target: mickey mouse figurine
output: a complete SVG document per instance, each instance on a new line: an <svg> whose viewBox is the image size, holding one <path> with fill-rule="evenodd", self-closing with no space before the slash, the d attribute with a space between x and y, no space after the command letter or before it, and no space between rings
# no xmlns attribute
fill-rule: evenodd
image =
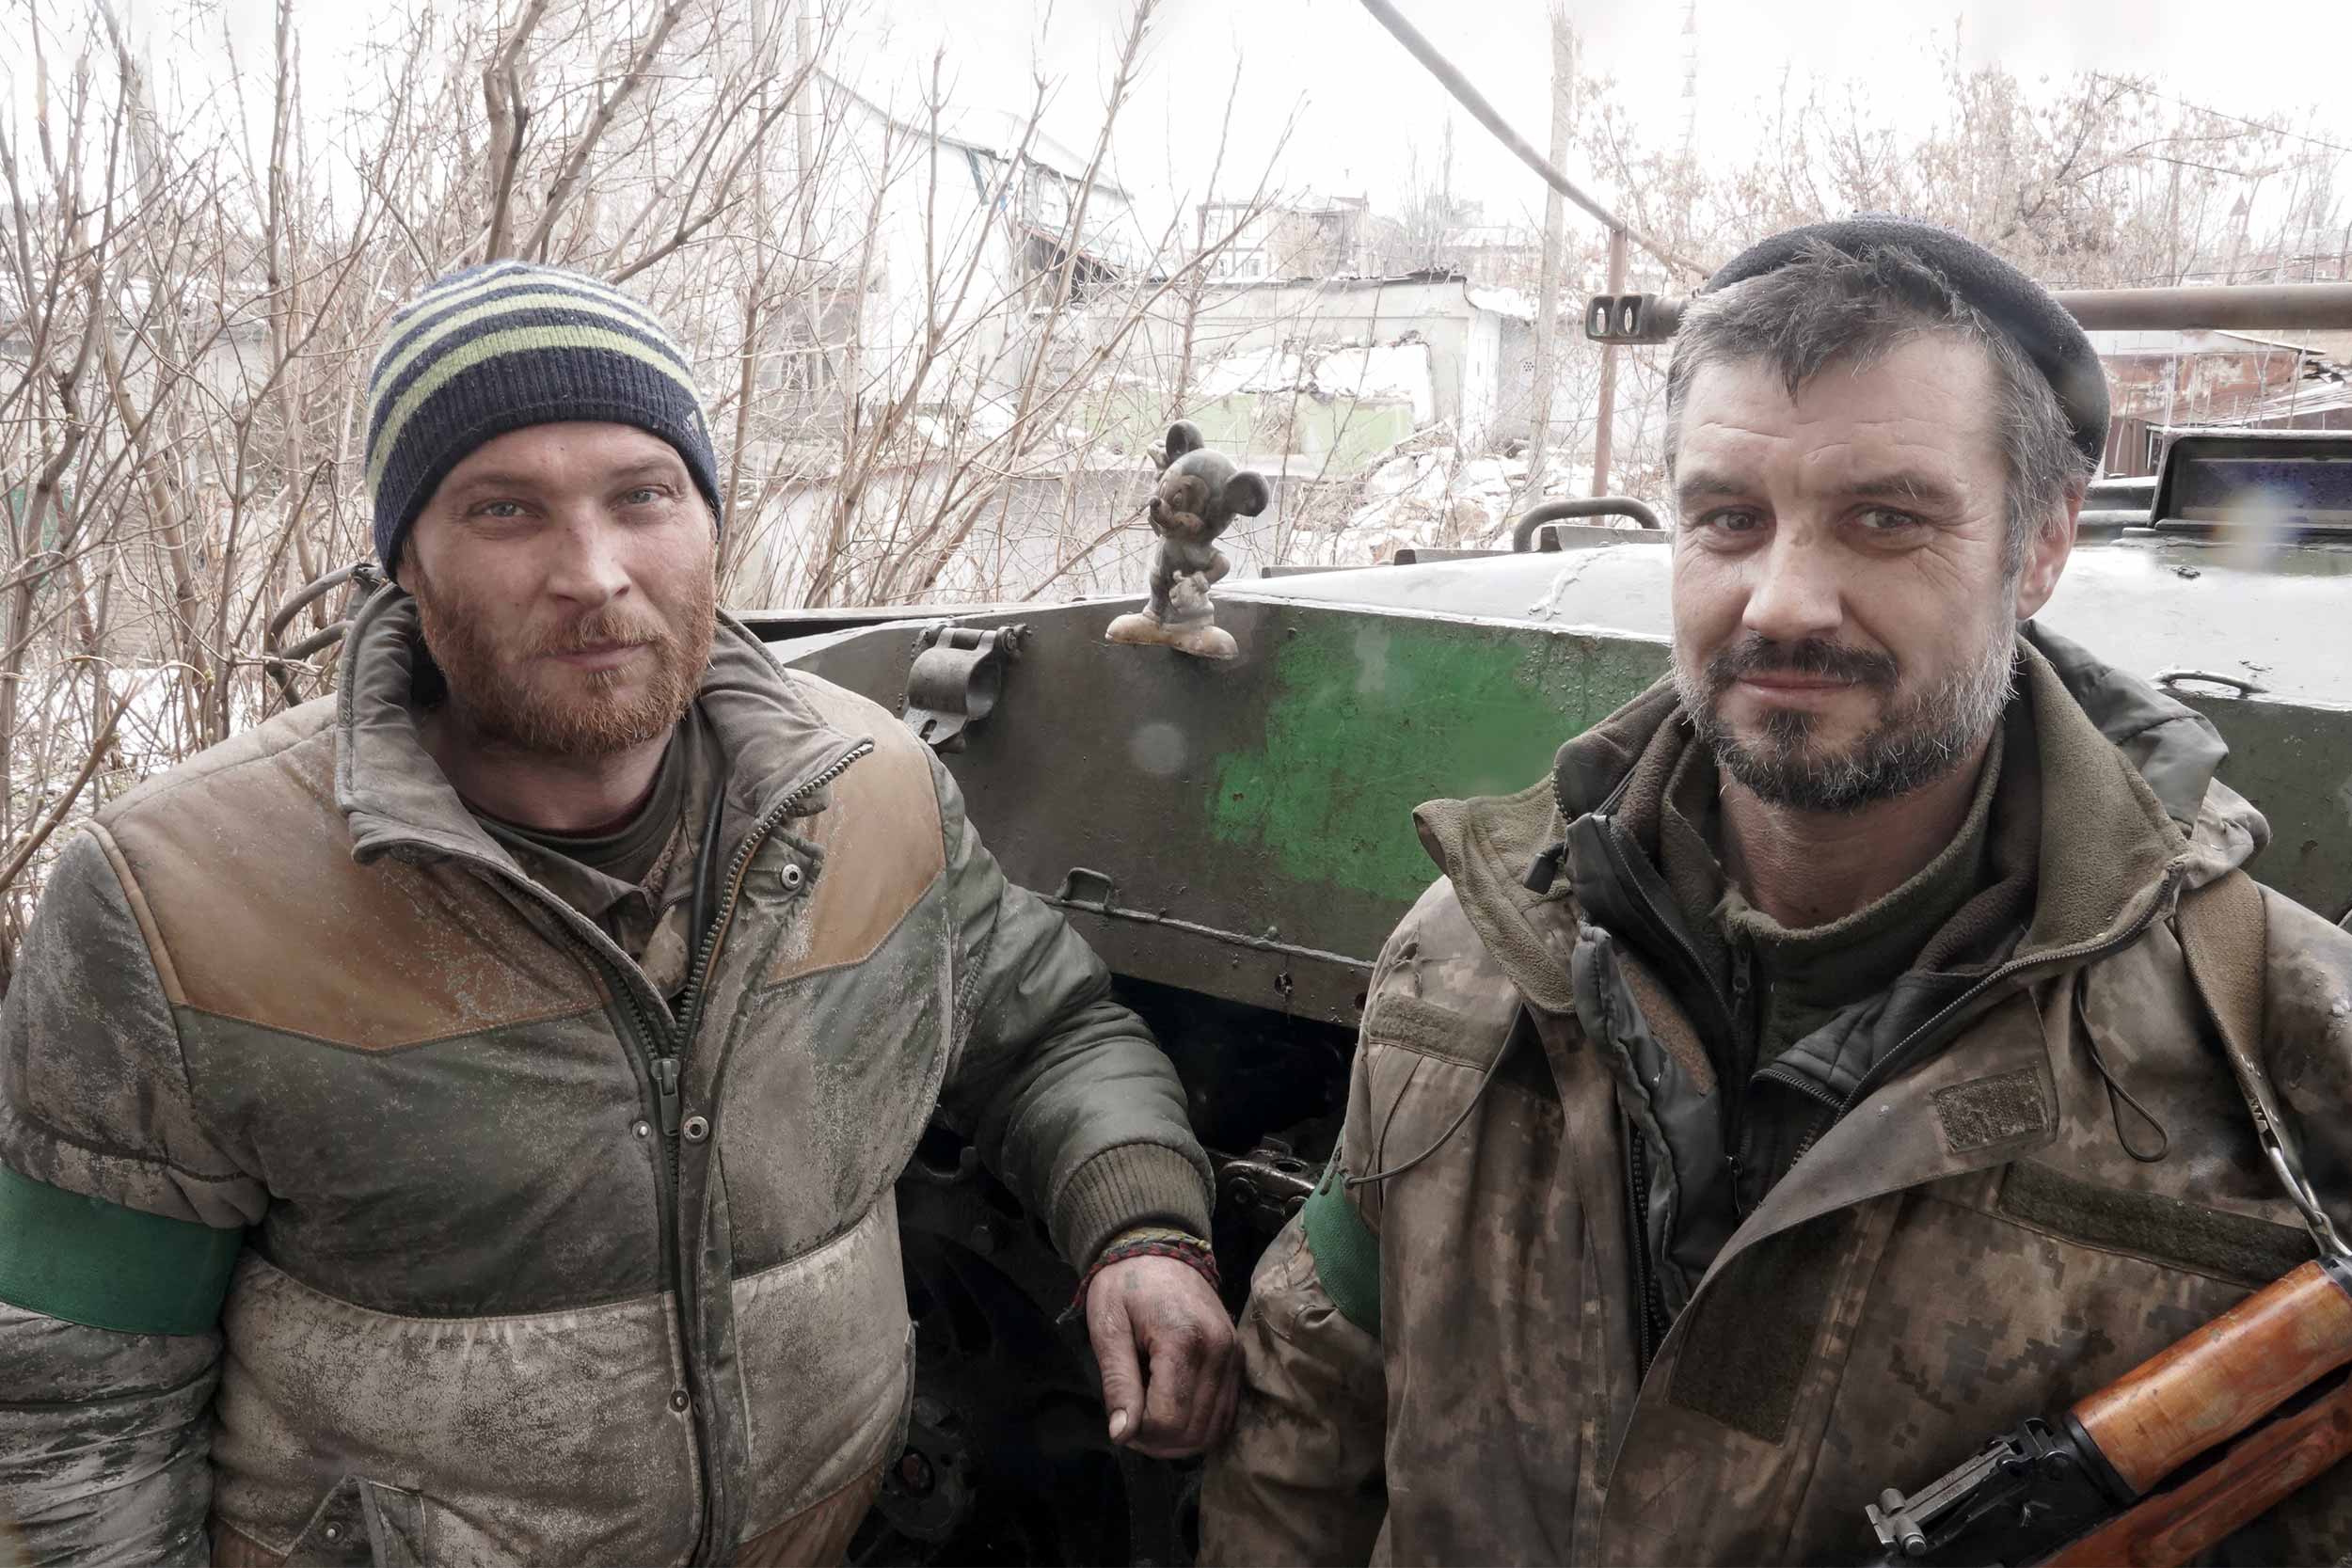
<svg viewBox="0 0 2352 1568"><path fill-rule="evenodd" d="M1216 625L1208 590L1230 572L1232 562L1213 543L1236 515L1259 515L1272 497L1264 477L1204 448L1203 437L1193 422L1181 420L1169 427L1164 454L1154 454L1161 473L1148 515L1158 538L1146 609L1112 620L1104 635L1110 642L1166 645L1200 657L1227 659L1239 651L1232 634Z"/></svg>

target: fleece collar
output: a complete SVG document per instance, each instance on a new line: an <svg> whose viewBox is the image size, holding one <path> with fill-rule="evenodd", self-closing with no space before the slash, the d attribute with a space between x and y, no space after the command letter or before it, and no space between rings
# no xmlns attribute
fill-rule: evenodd
<svg viewBox="0 0 2352 1568"><path fill-rule="evenodd" d="M2209 721L2138 678L2099 661L2077 645L2029 624L2021 639L2007 769L2030 777L2041 802L2033 909L2013 956L2026 958L2090 943L2130 920L2172 870L2183 887L2199 887L2249 860L2268 839L2268 826L2251 805L2212 777L2227 748ZM1653 879L1661 901L1672 903L1653 864L1590 860L1608 874L1553 877L1581 818L1604 817L1629 796L1661 727L1687 724L1671 682L1663 679L1561 748L1550 780L1511 796L1430 802L1416 810L1416 825L1425 847L1452 882L1466 914L1515 984L1537 1006L1567 1012L1573 996L1556 956L1559 935L1582 903L1603 923L1635 880Z"/></svg>
<svg viewBox="0 0 2352 1568"><path fill-rule="evenodd" d="M484 831L421 743L412 695L418 626L414 599L399 587L387 587L370 597L355 617L342 652L338 682L336 791L352 831L355 859L367 860L387 852L457 854L512 867L512 857ZM858 744L825 723L799 693L758 639L723 611L697 701L726 765L730 806L755 822L776 811L791 794Z"/></svg>

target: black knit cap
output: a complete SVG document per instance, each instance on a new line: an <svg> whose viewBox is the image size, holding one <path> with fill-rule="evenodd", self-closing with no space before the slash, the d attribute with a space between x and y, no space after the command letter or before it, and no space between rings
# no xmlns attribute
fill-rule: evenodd
<svg viewBox="0 0 2352 1568"><path fill-rule="evenodd" d="M1936 225L1891 216L1872 215L1795 228L1757 243L1718 270L1700 292L1708 293L1794 262L1815 241L1858 260L1885 247L1902 247L1940 274L1954 293L2020 349L2052 387L2078 448L2094 467L2104 458L2108 430L2109 399L2106 376L2088 335L2053 294L2018 269L1970 240Z"/></svg>

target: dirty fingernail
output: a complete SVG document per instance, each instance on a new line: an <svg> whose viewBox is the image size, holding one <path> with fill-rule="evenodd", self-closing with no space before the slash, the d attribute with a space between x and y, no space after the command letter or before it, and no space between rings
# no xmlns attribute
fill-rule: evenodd
<svg viewBox="0 0 2352 1568"><path fill-rule="evenodd" d="M1111 1415L1108 1431L1111 1439L1115 1442L1122 1438L1128 1429L1130 1418L1128 1413L1122 1409Z"/></svg>

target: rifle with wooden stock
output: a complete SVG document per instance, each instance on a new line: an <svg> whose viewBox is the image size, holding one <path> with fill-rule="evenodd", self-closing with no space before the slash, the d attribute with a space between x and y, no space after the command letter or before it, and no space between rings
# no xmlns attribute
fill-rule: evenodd
<svg viewBox="0 0 2352 1568"><path fill-rule="evenodd" d="M1997 1438L1973 1459L1907 1497L1890 1488L1867 1512L1887 1563L2038 1564L2052 1568L2119 1564L2162 1568L2187 1562L2352 1454L2352 1264L2332 1253L2297 1268L2050 1421L2037 1418Z"/></svg>

